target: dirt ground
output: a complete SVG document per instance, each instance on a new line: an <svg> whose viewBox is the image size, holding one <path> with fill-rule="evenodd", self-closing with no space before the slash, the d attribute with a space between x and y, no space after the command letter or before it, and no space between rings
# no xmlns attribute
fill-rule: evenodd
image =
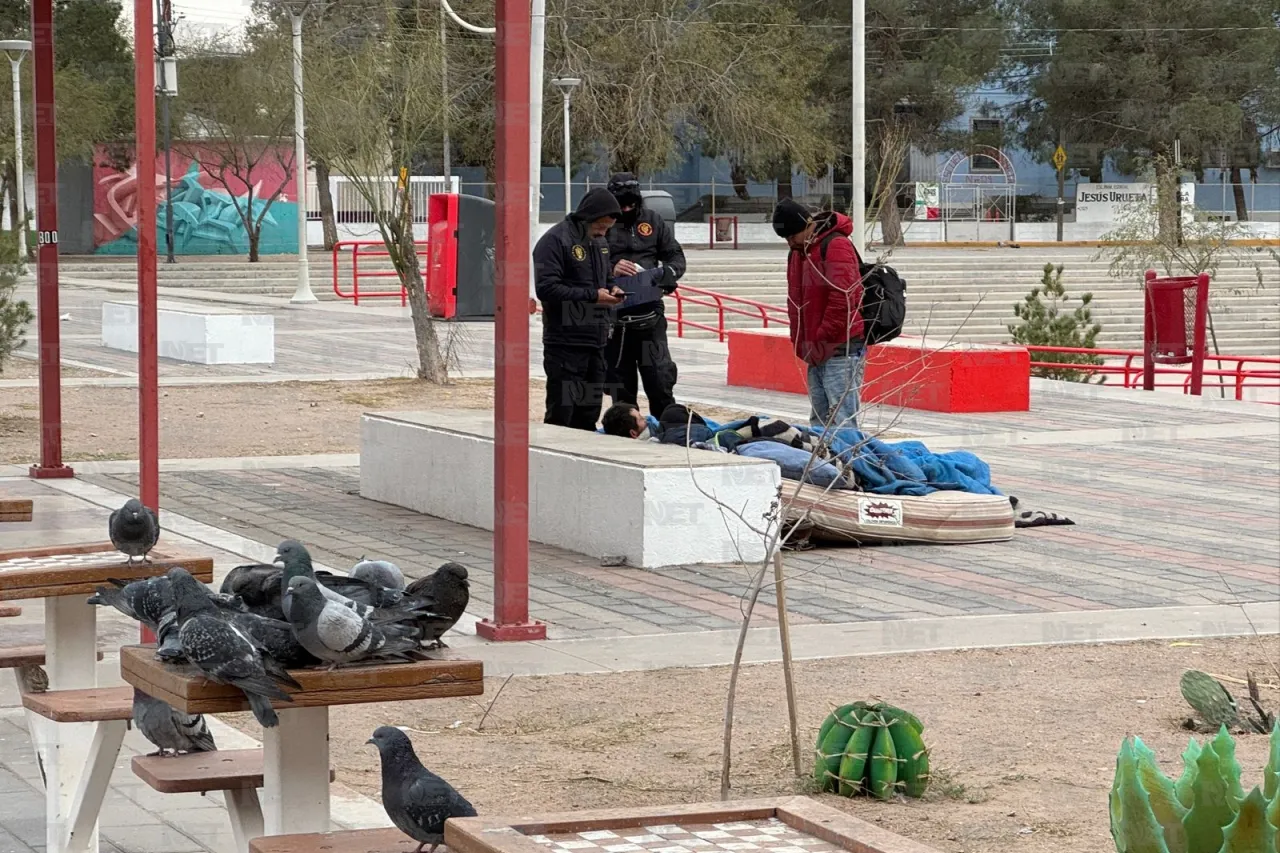
<svg viewBox="0 0 1280 853"><path fill-rule="evenodd" d="M733 798L808 793L815 730L831 707L858 699L884 699L920 715L935 774L925 799L889 803L816 794L821 801L948 853L1109 853L1115 849L1109 835L1107 799L1122 738L1135 733L1154 750L1165 772L1176 779L1190 734L1179 727L1188 710L1179 694L1178 679L1188 667L1241 678L1252 668L1269 686L1262 688L1264 704L1280 708L1275 664L1280 663L1280 637L1025 648L833 659L796 664L805 780L792 776L784 689L778 664L748 667L740 679L734 743ZM728 670L724 667L601 675L515 678L503 687L503 679L487 679L484 697L334 708L331 717L332 757L338 780L377 799L380 789L376 751L363 743L379 724L405 725L424 764L450 781L487 815L718 800L721 729ZM1236 735L1245 791L1261 783L1267 748L1266 736ZM228 722L258 734L251 715L228 715ZM493 706L481 731L477 729L489 703Z"/></svg>
<svg viewBox="0 0 1280 853"><path fill-rule="evenodd" d="M367 411L433 408L493 409L493 388L491 380L459 380L443 388L414 380L384 380L355 383L341 382L214 385L161 388L161 458L198 458L359 452L360 415ZM124 387L65 387L62 394L64 457L67 461L137 459L137 390ZM0 463L32 462L39 454L38 390L29 388L0 388ZM539 423L543 415L544 385L534 382L530 389L530 419ZM35 374L30 362L16 358L6 366L4 378L32 378ZM711 418L738 417L736 413L698 406Z"/></svg>

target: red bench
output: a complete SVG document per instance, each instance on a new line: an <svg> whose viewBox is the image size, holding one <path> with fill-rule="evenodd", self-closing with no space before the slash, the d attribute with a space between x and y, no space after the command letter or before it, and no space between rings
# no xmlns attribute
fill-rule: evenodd
<svg viewBox="0 0 1280 853"><path fill-rule="evenodd" d="M1025 347L981 345L904 336L870 348L861 395L862 405L881 405L953 413L1028 411L1030 402L1030 357ZM807 394L806 365L794 356L786 329L728 330L728 385Z"/></svg>

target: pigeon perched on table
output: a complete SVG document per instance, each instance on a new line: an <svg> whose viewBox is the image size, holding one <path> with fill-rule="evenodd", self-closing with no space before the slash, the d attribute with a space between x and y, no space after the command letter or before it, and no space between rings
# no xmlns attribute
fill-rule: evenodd
<svg viewBox="0 0 1280 853"><path fill-rule="evenodd" d="M382 773L382 800L386 813L396 827L419 843L416 853L420 853L429 844L431 853L442 843L445 823L450 818L473 817L478 815L473 805L446 781L424 767L418 758L407 735L399 729L389 726L378 727L367 742L376 746L380 753Z"/></svg>
<svg viewBox="0 0 1280 853"><path fill-rule="evenodd" d="M150 562L146 556L155 546L161 533L156 513L136 498L131 498L119 509L112 512L109 517L109 536L114 547L128 556L128 564L132 565L134 558L140 558L145 562Z"/></svg>
<svg viewBox="0 0 1280 853"><path fill-rule="evenodd" d="M173 568L168 574L172 584L176 604L180 646L183 656L210 680L236 687L245 693L255 717L263 727L274 727L280 722L269 700L288 702L291 697L280 688L284 684L301 690L300 685L241 628L221 616L206 587L182 568Z"/></svg>
<svg viewBox="0 0 1280 853"><path fill-rule="evenodd" d="M444 564L432 574L411 583L405 590L406 598L426 604L430 607L432 615L420 619L419 624L425 649L448 647L440 639L442 635L453 627L464 613L469 602L469 585L467 569L459 563L449 562Z"/></svg>
<svg viewBox="0 0 1280 853"><path fill-rule="evenodd" d="M274 564L282 570L281 589L282 597L292 578L302 576L314 581L319 585L322 595L330 600L351 608L363 617L372 617L376 611L398 609L404 602L404 594L402 590L381 587L364 580L348 577L340 577L328 572L318 572L314 570L310 554L304 546L295 540L285 540L278 548ZM282 599L282 607L285 617L289 616L288 602Z"/></svg>
<svg viewBox="0 0 1280 853"><path fill-rule="evenodd" d="M381 623L373 621L341 603L327 598L319 584L304 576L295 576L290 581L285 596L285 608L290 614L290 623L300 644L314 656L330 663L329 670L343 664L366 660L405 657L419 648L418 632L415 623L403 624L390 619Z"/></svg>
<svg viewBox="0 0 1280 853"><path fill-rule="evenodd" d="M362 580L380 587L398 590L405 589L405 580L402 570L394 563L383 560L367 560L363 558L351 570L351 577Z"/></svg>
<svg viewBox="0 0 1280 853"><path fill-rule="evenodd" d="M135 688L133 702L133 722L142 735L159 748L155 755L216 751L216 746L203 715L191 715L178 710L161 700L155 698Z"/></svg>
<svg viewBox="0 0 1280 853"><path fill-rule="evenodd" d="M157 658L166 662L179 663L185 660L181 650L176 604L171 603L154 626L148 625L156 636L158 648L156 654ZM202 583L199 587L206 592L220 615L247 614L246 608L238 596L221 593L215 593ZM168 583L167 577L158 578Z"/></svg>
<svg viewBox="0 0 1280 853"><path fill-rule="evenodd" d="M88 604L110 606L127 616L138 621L155 632L166 612L172 610L174 601L171 585L167 577L161 576L128 582L108 577L109 586L97 586L94 594L87 599Z"/></svg>
<svg viewBox="0 0 1280 853"><path fill-rule="evenodd" d="M232 569L224 579L220 587L221 593L239 596L249 611L268 618L283 620L284 616L281 606L281 569L273 565L259 563L238 566Z"/></svg>

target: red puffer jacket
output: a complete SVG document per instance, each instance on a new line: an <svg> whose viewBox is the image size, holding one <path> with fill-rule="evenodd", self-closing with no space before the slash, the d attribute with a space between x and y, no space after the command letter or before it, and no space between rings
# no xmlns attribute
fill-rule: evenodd
<svg viewBox="0 0 1280 853"><path fill-rule="evenodd" d="M853 229L852 219L842 214L832 212L820 215L812 240L801 250L791 250L788 259L787 271L790 336L797 357L812 365L821 364L835 355L839 347L849 341L859 341L865 333L860 310L863 290L860 278L860 260L849 237ZM828 244L824 263L821 253L822 240L832 234L836 235Z"/></svg>

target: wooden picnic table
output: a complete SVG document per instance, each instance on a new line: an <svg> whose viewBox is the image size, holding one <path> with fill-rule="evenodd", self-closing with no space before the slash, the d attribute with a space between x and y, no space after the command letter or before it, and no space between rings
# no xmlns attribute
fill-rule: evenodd
<svg viewBox="0 0 1280 853"><path fill-rule="evenodd" d="M483 666L480 661L432 660L428 661L346 667L334 670L304 669L288 671L303 689L283 688L291 697L291 703L272 702L280 717L279 726L263 729L263 815L265 836L323 832L330 828L329 753L329 710L330 706L483 695ZM137 645L121 648L122 677L135 687L187 713L223 713L249 710L244 694L236 688L211 682L192 666L162 663L154 657L154 645Z"/></svg>
<svg viewBox="0 0 1280 853"><path fill-rule="evenodd" d="M44 634L48 691L24 696L29 730L46 782L46 853L97 853L97 819L126 727L117 707L103 707L103 702L87 700L81 691L97 688L97 608L85 600L111 577L126 581L162 575L174 566L182 566L203 582L212 582L213 560L157 546L148 556L148 563L136 560L132 564L108 542L0 551L0 600L44 599ZM26 701L39 695L38 704Z"/></svg>

